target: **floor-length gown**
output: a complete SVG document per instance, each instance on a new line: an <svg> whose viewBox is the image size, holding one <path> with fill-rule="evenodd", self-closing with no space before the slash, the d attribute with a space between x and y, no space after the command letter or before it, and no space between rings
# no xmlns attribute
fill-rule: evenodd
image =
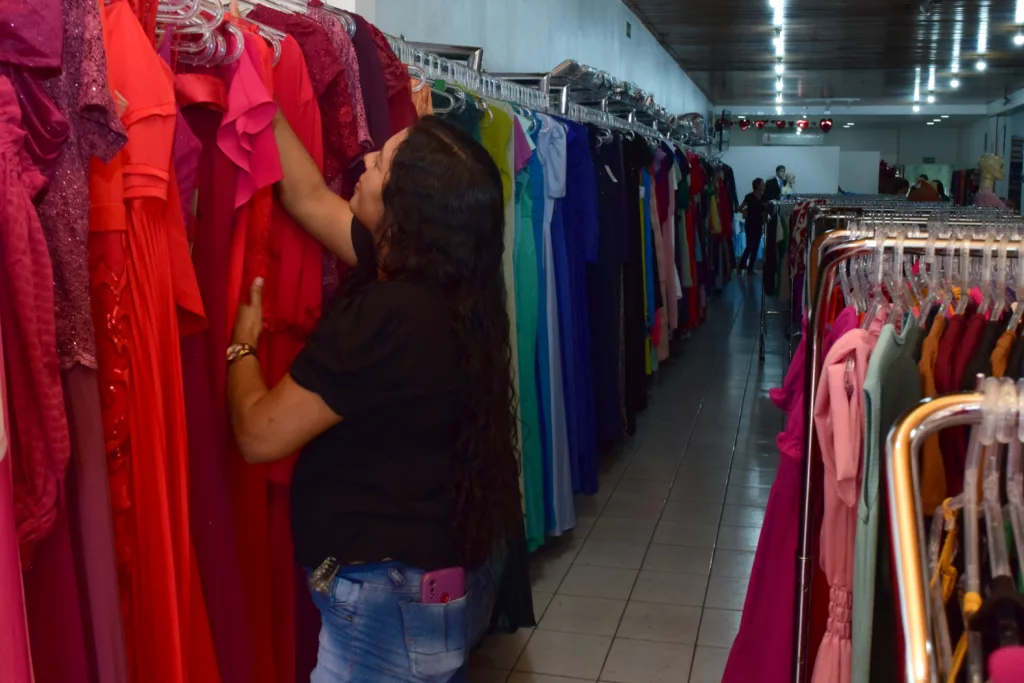
<svg viewBox="0 0 1024 683"><path fill-rule="evenodd" d="M103 17L109 84L121 106L121 119L129 133L128 145L110 164L93 163L90 187L90 273L108 460L130 677L148 683L219 683L220 679L189 530L187 444L179 334L203 329L205 321L185 233L171 155L177 111L171 70L158 56L127 2L116 2L105 7Z"/></svg>

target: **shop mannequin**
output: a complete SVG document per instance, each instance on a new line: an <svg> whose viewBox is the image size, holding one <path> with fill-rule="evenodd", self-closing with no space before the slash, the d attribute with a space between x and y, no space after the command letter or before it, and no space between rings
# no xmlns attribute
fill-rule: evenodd
<svg viewBox="0 0 1024 683"><path fill-rule="evenodd" d="M996 181L1003 179L1004 175L1004 163L1001 158L993 154L983 154L978 165L981 178L979 192L975 195L974 206L998 207L1000 208L1005 206L1004 202L996 195L993 188Z"/></svg>

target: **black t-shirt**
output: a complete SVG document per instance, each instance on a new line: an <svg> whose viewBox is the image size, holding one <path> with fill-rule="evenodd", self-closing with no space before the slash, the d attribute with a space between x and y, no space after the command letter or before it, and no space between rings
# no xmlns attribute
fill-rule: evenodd
<svg viewBox="0 0 1024 683"><path fill-rule="evenodd" d="M292 529L296 558L303 567L315 567L330 555L341 563L374 562L389 558L426 570L457 565L456 540L453 529L452 460L460 401L454 384L458 369L455 335L441 293L429 285L409 280L373 281L340 298L308 340L289 372L299 385L318 394L344 420L309 443L300 453L291 486ZM365 232L353 237L365 244Z"/></svg>
<svg viewBox="0 0 1024 683"><path fill-rule="evenodd" d="M746 229L753 230L760 232L766 211L766 205L763 198L758 198L753 192L747 194L743 201L746 203L747 211L745 222Z"/></svg>

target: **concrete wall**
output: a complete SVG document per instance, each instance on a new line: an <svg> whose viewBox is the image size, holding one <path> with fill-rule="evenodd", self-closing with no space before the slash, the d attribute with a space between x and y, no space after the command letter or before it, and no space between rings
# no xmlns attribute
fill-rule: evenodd
<svg viewBox="0 0 1024 683"><path fill-rule="evenodd" d="M620 79L632 81L655 96L657 102L673 113L699 112L707 116L711 107L706 97L626 6L619 0L327 0L333 5L358 12L389 34L405 36L408 40L484 47L484 69L496 72L535 72L548 71L566 59L572 59L607 72ZM631 38L626 37L626 22L631 23Z"/></svg>

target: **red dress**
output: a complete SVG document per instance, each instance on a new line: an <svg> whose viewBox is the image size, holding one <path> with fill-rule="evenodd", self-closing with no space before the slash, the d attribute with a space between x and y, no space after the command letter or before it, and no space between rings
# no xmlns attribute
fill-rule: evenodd
<svg viewBox="0 0 1024 683"><path fill-rule="evenodd" d="M110 87L129 135L128 145L109 165L94 160L90 182L90 213L89 264L112 503L114 510L120 586L131 680L149 683L216 683L220 681L189 531L187 446L179 334L202 329L206 322L190 259L171 160L176 110L172 72L157 54L127 2L116 2L104 8L104 31Z"/></svg>

